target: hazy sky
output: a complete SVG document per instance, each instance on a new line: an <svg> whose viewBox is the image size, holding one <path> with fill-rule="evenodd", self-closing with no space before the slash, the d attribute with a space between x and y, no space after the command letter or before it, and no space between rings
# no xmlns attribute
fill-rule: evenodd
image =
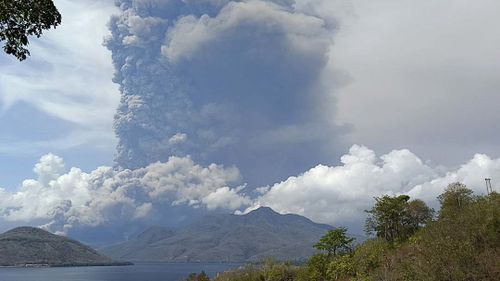
<svg viewBox="0 0 500 281"><path fill-rule="evenodd" d="M31 57L25 63L0 54L0 187L0 228L21 224L43 225L52 231L75 232L107 225L119 232L131 232L129 225L173 224L208 211L243 212L264 204L279 211L303 214L316 221L348 225L358 230L374 195L406 193L423 199L435 207L435 198L451 181L464 181L478 192L483 192L483 177L493 177L493 183L500 181L499 105L500 101L500 22L498 1L438 0L434 1L262 0L235 1L221 0L124 0L116 1L56 0L64 24L30 44Z"/></svg>

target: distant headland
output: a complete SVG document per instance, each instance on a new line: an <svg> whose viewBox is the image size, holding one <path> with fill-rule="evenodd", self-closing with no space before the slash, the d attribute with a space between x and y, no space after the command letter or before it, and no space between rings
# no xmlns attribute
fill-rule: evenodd
<svg viewBox="0 0 500 281"><path fill-rule="evenodd" d="M0 266L5 267L59 267L82 266L117 266L130 265L133 263L114 260L79 242L65 237L53 234L39 228L29 227L19 227L8 231L0 235Z"/></svg>

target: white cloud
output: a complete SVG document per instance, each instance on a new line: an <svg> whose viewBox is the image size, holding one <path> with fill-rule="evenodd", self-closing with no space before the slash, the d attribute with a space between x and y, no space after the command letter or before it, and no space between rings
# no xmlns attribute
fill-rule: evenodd
<svg viewBox="0 0 500 281"><path fill-rule="evenodd" d="M353 145L347 154L341 157L341 165L335 166L318 165L302 174L287 179L271 186L258 188L251 195L245 193L246 185L238 185L241 179L237 168L212 164L205 167L195 163L188 157L170 157L166 163L158 162L141 169L116 171L109 167L100 167L87 174L76 167L65 171L63 159L48 153L34 167L39 179L25 179L19 189L12 193L0 188L0 218L12 222L43 222L45 228L54 231L66 232L75 226L84 227L106 225L112 226L140 220L147 220L160 213L165 214L169 209L181 205L210 210L221 209L239 213L246 208L246 212L261 206L268 206L281 213L297 213L315 221L335 225L347 225L359 228L365 217L364 211L373 205L373 196L405 194L424 200L434 207L438 207L436 198L450 182L462 181L478 194L484 193L484 178L492 178L494 183L500 182L500 159L493 159L483 154L478 154L458 168L448 169L428 165L408 149L395 150L380 156L365 146Z"/></svg>
<svg viewBox="0 0 500 281"><path fill-rule="evenodd" d="M173 205L183 204L211 209L236 209L251 202L242 192L243 187L231 188L227 185L237 183L240 179L239 171L233 167L225 167L213 164L205 167L196 164L189 158L172 157L165 163L155 163L141 169L117 171L109 167L100 167L90 173L86 173L75 167L65 172L63 159L51 154L42 157L35 167L39 180L31 179L23 181L22 185L16 192L10 192L0 189L0 217L6 220L19 222L46 221L44 227L50 230L65 232L75 226L97 226L105 223L110 225L125 223L131 219L136 220L145 219L154 212Z"/></svg>
<svg viewBox="0 0 500 281"><path fill-rule="evenodd" d="M65 167L63 159L53 154L49 153L41 158L39 163L36 164L33 170L39 177L37 180L43 184L48 184L52 180L56 179L65 172Z"/></svg>
<svg viewBox="0 0 500 281"><path fill-rule="evenodd" d="M187 141L187 135L183 133L177 133L170 138L168 142L171 145L175 145L183 143Z"/></svg>
<svg viewBox="0 0 500 281"><path fill-rule="evenodd" d="M441 167L432 167L424 163L414 154L408 150L394 150L377 158L374 151L362 146L354 145L346 155L342 156L341 160L342 164L338 166L330 166L319 165L298 176L290 177L265 189L260 190L261 195L254 201L254 206L248 209L252 210L257 206L268 206L282 213L297 213L310 218L315 221L337 225L346 224L359 226L365 217L364 210L369 209L374 203L373 197L385 195L409 194L412 198L420 198L437 208L436 198L450 182L462 181L477 193L484 193L484 178L492 178L494 182L500 182L500 159L494 159L482 154L477 154L469 161L456 169L445 170Z"/></svg>
<svg viewBox="0 0 500 281"><path fill-rule="evenodd" d="M221 187L216 190L203 198L202 202L206 205L207 209L211 210L219 208L223 208L231 210L237 210L243 206L247 206L251 203L251 199L247 196L243 196L240 194L241 188L231 189L228 187Z"/></svg>

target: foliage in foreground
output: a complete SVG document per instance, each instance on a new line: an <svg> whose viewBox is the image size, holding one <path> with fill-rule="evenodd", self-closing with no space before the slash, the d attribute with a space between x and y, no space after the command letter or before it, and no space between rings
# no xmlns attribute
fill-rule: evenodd
<svg viewBox="0 0 500 281"><path fill-rule="evenodd" d="M351 251L351 238L347 236L345 228L334 230L326 234L315 247L323 252L316 254L304 266L297 266L287 263L266 262L262 265L250 265L218 275L213 281L313 281L358 280L362 281L377 280L424 280L435 281L500 280L500 194L494 193L487 196L476 196L462 183L453 183L438 198L441 204L437 219L433 220L433 211L420 200L410 201L408 196L384 196L376 199L375 207L368 211L367 231L374 233L377 237L366 241ZM188 279L192 281L205 281L209 279Z"/></svg>
<svg viewBox="0 0 500 281"><path fill-rule="evenodd" d="M33 36L40 37L44 30L57 27L61 22L61 16L54 4L52 0L0 0L0 41L5 41L3 49L7 54L11 54L21 61L27 58L30 54L27 48L29 41L28 37Z"/></svg>

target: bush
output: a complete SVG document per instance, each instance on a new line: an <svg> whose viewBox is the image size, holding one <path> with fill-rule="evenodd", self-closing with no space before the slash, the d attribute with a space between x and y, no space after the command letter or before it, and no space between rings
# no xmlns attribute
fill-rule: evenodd
<svg viewBox="0 0 500 281"><path fill-rule="evenodd" d="M354 260L352 255L345 255L336 258L329 263L327 271L327 280L349 280L355 276L355 271Z"/></svg>
<svg viewBox="0 0 500 281"><path fill-rule="evenodd" d="M248 265L242 268L226 272L219 275L215 278L215 281L292 281L297 280L298 272L300 268L289 263L277 263L271 260L267 260L263 265Z"/></svg>
<svg viewBox="0 0 500 281"><path fill-rule="evenodd" d="M357 276L362 277L367 277L372 273L378 270L382 267L386 265L388 257L390 253L391 249L391 244L385 240L381 238L374 238L366 241L356 249L353 259L355 265Z"/></svg>

